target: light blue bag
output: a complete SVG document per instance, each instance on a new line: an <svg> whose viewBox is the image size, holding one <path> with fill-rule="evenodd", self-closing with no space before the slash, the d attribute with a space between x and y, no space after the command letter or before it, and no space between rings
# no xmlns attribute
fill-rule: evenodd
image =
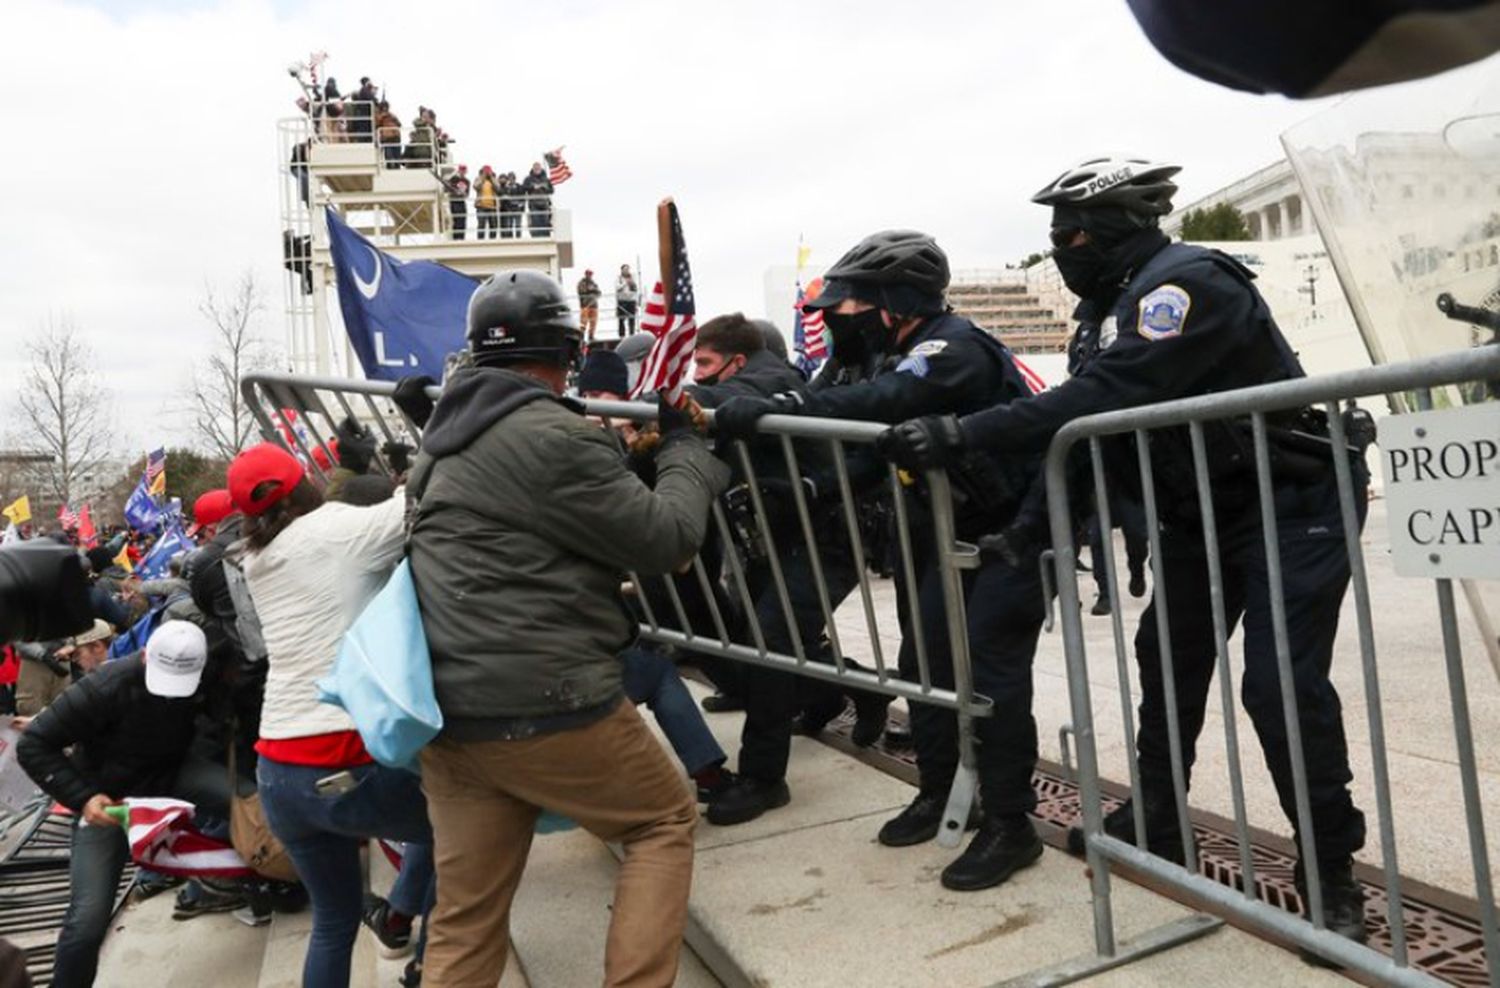
<svg viewBox="0 0 1500 988"><path fill-rule="evenodd" d="M409 562L403 558L382 590L372 599L345 634L331 675L317 683L321 700L347 710L371 756L382 765L418 772L418 754L442 730L443 718L435 696L430 657Z"/></svg>
<svg viewBox="0 0 1500 988"><path fill-rule="evenodd" d="M331 675L317 683L321 701L343 708L351 716L368 752L380 764L419 773L419 753L443 728L443 717L435 696L429 652L409 560L402 559L381 591L369 602L345 634ZM575 829L577 823L550 811L540 813L535 832L545 834Z"/></svg>

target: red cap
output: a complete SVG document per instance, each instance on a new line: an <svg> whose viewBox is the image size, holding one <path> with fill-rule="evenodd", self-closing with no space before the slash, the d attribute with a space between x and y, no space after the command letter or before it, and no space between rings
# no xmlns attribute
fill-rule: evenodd
<svg viewBox="0 0 1500 988"><path fill-rule="evenodd" d="M194 501L192 514L195 527L215 525L234 512L235 508L228 489L216 489L204 493Z"/></svg>
<svg viewBox="0 0 1500 988"><path fill-rule="evenodd" d="M460 164L456 167L459 172L463 172L467 171L467 164Z"/></svg>
<svg viewBox="0 0 1500 988"><path fill-rule="evenodd" d="M313 461L321 470L328 471L332 470L335 464L331 462L328 454L322 445L312 445L311 452ZM339 456L338 442L335 438L327 443L327 447L335 459Z"/></svg>
<svg viewBox="0 0 1500 988"><path fill-rule="evenodd" d="M242 452L232 461L227 471L228 489L234 506L247 515L256 517L290 494L306 475L302 464L281 446L270 443L261 443ZM252 495L256 488L268 482L274 482L276 486L257 500Z"/></svg>

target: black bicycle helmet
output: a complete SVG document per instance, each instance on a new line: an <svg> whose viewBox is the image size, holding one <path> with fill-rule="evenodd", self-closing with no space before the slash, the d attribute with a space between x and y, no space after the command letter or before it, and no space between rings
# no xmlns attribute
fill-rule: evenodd
<svg viewBox="0 0 1500 988"><path fill-rule="evenodd" d="M566 367L575 363L582 341L576 316L571 309L562 288L556 281L539 271L517 269L497 271L474 292L469 301L467 339L476 365L494 365L520 361L538 361Z"/></svg>
<svg viewBox="0 0 1500 988"><path fill-rule="evenodd" d="M1051 206L1071 206L1085 208L1116 207L1147 216L1164 216L1172 211L1171 199L1178 187L1169 179L1181 170L1179 166L1142 159L1102 156L1088 159L1068 169L1032 197L1034 203Z"/></svg>
<svg viewBox="0 0 1500 988"><path fill-rule="evenodd" d="M845 254L824 274L825 281L838 280L867 285L907 285L929 294L942 295L951 279L947 256L930 235L911 230L886 230L868 236Z"/></svg>

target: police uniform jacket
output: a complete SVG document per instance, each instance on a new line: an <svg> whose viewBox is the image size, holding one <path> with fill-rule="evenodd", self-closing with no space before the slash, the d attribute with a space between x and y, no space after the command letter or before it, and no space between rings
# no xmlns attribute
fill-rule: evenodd
<svg viewBox="0 0 1500 988"><path fill-rule="evenodd" d="M997 404L1003 405L1032 394L1004 345L966 318L946 313L926 320L882 360L872 377L852 384L814 388L806 395L804 415L896 423L912 417L937 414L967 415ZM1006 522L1037 473L1036 457L1008 457L1002 460L980 452L969 456L949 470L959 499L959 527L989 529Z"/></svg>
<svg viewBox="0 0 1500 988"><path fill-rule="evenodd" d="M1115 298L1085 301L1074 314L1082 321L1069 352L1073 376L1051 390L963 417L960 425L968 446L995 452L1033 453L1044 450L1058 429L1074 418L1101 412L1262 384L1305 375L1244 266L1221 252L1185 244L1165 244L1129 275ZM1223 423L1206 429L1210 473L1217 501L1242 502L1252 496L1254 477L1245 423ZM1188 515L1196 501L1194 471L1186 428L1153 433L1152 462L1158 492L1166 494L1162 507L1168 516L1176 506ZM1138 474L1133 468L1120 471L1138 487Z"/></svg>

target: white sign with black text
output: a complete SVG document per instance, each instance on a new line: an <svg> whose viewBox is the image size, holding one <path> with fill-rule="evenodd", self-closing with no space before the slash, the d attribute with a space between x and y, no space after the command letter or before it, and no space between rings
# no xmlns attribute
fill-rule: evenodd
<svg viewBox="0 0 1500 988"><path fill-rule="evenodd" d="M1500 579L1500 404L1491 403L1450 409L1389 416L1379 422L1378 443L1384 465L1391 551L1396 572L1403 577Z"/></svg>

